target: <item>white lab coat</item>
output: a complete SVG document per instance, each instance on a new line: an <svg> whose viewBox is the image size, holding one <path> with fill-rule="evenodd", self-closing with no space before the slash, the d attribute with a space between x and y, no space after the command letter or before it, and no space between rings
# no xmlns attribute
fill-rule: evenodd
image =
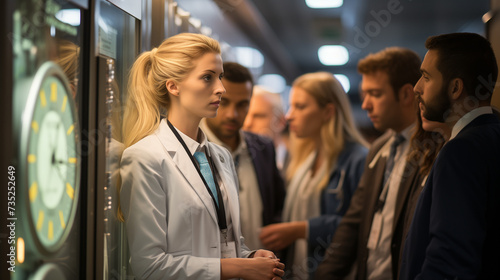
<svg viewBox="0 0 500 280"><path fill-rule="evenodd" d="M221 279L220 270L220 232L217 221L217 213L212 199L197 171L186 152L171 130L166 121L162 120L156 131L125 150L122 157L120 174L122 181L120 196L122 209L124 214L131 256L131 264L134 275L140 279ZM226 190L228 200L225 208L229 207L236 244L237 257L247 257L251 252L245 245L241 233L238 194L238 180L230 153L225 149L208 141L207 147L222 180L222 184Z"/></svg>

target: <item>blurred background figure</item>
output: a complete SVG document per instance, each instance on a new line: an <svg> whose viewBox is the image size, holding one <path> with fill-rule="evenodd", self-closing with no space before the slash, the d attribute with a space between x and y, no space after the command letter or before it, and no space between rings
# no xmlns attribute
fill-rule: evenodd
<svg viewBox="0 0 500 280"><path fill-rule="evenodd" d="M279 94L268 91L260 86L254 86L252 100L251 98L249 109L243 125L243 130L271 138L274 144L276 152L276 163L279 170L283 172L288 158L287 143L287 126L281 97Z"/></svg>
<svg viewBox="0 0 500 280"><path fill-rule="evenodd" d="M249 108L250 101L252 98L253 79L249 70L240 64L226 61L223 65L224 73L222 83L226 91L222 96L219 109L216 117L204 119L201 123L202 130L206 133L208 140L224 147L230 151L234 161L240 184L239 196L242 233L245 238L245 242L250 249L257 249L262 247L259 237L261 227L272 223L280 223L285 194L284 183L275 163L275 151L273 143L270 139L241 129Z"/></svg>
<svg viewBox="0 0 500 280"><path fill-rule="evenodd" d="M397 279L404 215L411 185L418 170L406 164L407 156L410 150L409 142L415 126L417 109L415 94L413 89L421 74L419 70L421 60L415 52L406 48L390 47L367 56L358 62L358 71L362 76L360 89L364 96L362 107L366 112L377 131L387 131L372 144L367 157L365 170L347 212L339 225L328 250L316 273L316 279L345 279L349 275L359 279Z"/></svg>
<svg viewBox="0 0 500 280"><path fill-rule="evenodd" d="M309 279L321 260L342 217L347 210L364 168L364 162L367 154L366 143L355 126L347 95L339 82L331 73L319 72L302 75L294 81L291 92L290 107L287 117L291 134L290 144L291 158L287 171L287 195L283 212L283 223L270 225L262 229L261 239L264 246L273 250L287 249L285 255L288 270L286 275L292 279Z"/></svg>

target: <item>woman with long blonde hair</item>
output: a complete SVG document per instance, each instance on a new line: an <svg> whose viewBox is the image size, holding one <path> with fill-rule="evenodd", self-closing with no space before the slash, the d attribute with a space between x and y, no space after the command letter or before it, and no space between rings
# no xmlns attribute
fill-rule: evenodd
<svg viewBox="0 0 500 280"><path fill-rule="evenodd" d="M345 213L363 171L365 158L367 154L366 143L355 126L348 99L340 83L331 73L319 72L303 75L296 79L292 86L289 111L286 115L291 134L290 154L291 160L287 170L287 195L283 212L283 223L270 225L261 230L261 240L265 247L274 250L288 249L285 254L287 265L291 268L289 272L297 279L308 279L320 262L340 220Z"/></svg>
<svg viewBox="0 0 500 280"><path fill-rule="evenodd" d="M125 108L123 133L126 148L122 156L120 173L122 182L120 192L121 206L127 234L131 257L130 262L134 275L140 279L211 279L215 280L235 278L256 279L281 279L284 267L272 252L264 250L250 251L244 244L239 222L238 181L231 156L228 151L206 140L206 136L198 127L202 118L216 116L221 96L225 91L221 81L223 70L219 42L203 35L185 33L168 38L159 47L140 55L131 69L128 90L128 101Z"/></svg>

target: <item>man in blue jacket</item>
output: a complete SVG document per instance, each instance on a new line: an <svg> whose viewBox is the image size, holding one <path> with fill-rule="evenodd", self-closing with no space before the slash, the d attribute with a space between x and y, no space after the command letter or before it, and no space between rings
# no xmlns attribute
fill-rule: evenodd
<svg viewBox="0 0 500 280"><path fill-rule="evenodd" d="M500 121L492 113L490 102L498 71L494 54L489 42L479 35L470 33L456 33L429 37L426 42L427 53L421 67L422 76L415 87L423 117L430 120L446 123L453 130L449 141L442 149L434 164L427 181L420 195L403 253L400 275L400 279L498 279L500 270Z"/></svg>

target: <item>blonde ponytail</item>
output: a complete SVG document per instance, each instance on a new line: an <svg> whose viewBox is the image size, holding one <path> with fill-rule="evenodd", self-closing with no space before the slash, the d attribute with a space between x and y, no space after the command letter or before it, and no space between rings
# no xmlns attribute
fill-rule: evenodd
<svg viewBox="0 0 500 280"><path fill-rule="evenodd" d="M195 66L194 61L207 53L211 52L220 54L220 46L217 41L209 37L203 35L190 33L181 33L165 40L159 47L140 55L132 67L130 72L128 84L128 97L125 107L124 120L123 124L124 142L125 147L129 147L145 137L153 133L159 125L162 116L164 116L169 107L170 103L169 95L165 85L168 80L173 80L177 82L181 82Z"/></svg>
<svg viewBox="0 0 500 280"><path fill-rule="evenodd" d="M180 83L195 66L195 60L207 53L215 53L220 54L220 46L217 41L204 35L189 33L181 33L165 40L159 47L147 52L142 53L135 61L130 71L127 90L128 95L125 107L123 126L123 143L126 148L136 143L145 137L151 134L158 128L162 116L165 116L170 104L169 94L165 84L169 79ZM121 222L125 221L118 201L117 217ZM119 195L121 187L121 178L118 178L117 190Z"/></svg>

